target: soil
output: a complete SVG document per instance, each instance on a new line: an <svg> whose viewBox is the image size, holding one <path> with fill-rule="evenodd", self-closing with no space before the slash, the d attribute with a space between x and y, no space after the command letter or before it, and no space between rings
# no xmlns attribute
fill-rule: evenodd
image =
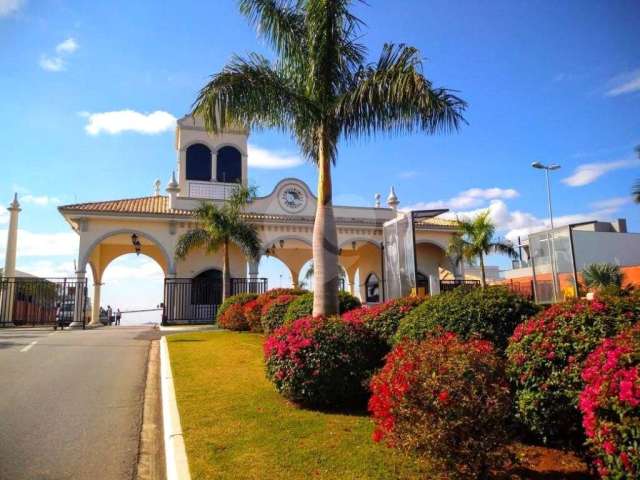
<svg viewBox="0 0 640 480"><path fill-rule="evenodd" d="M518 480L522 479L543 480L589 480L593 479L586 462L574 452L540 446L536 446L517 443L512 446L511 450L518 460L518 464L495 477L504 480Z"/></svg>

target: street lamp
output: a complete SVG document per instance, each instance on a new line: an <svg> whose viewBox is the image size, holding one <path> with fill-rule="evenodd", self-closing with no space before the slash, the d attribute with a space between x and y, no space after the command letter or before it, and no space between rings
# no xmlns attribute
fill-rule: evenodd
<svg viewBox="0 0 640 480"><path fill-rule="evenodd" d="M555 235L553 217L552 207L551 192L549 176L549 172L560 169L560 165L556 164L546 165L536 161L530 165L534 168L544 170L545 172L546 185L548 201L548 205L550 220L551 235L549 247L550 251L552 276L553 300L556 303L558 295L557 276L557 272L554 241Z"/></svg>

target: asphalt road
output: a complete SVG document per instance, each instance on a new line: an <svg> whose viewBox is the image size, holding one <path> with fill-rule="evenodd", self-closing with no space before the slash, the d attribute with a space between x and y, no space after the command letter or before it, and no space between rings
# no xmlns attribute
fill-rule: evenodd
<svg viewBox="0 0 640 480"><path fill-rule="evenodd" d="M142 416L147 359L150 340L159 336L151 327L111 327L92 330L44 330L0 329L0 480L34 479L38 480L79 479L132 479L135 472Z"/></svg>

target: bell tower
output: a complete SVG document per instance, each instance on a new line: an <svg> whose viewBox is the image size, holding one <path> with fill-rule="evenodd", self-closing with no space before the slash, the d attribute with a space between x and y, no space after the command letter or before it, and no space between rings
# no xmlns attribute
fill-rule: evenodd
<svg viewBox="0 0 640 480"><path fill-rule="evenodd" d="M219 134L212 134L207 132L201 119L188 115L178 120L176 130L177 170L178 196L185 198L217 200L225 200L239 184L247 186L248 182L247 153L247 141L249 132L241 128L230 128Z"/></svg>

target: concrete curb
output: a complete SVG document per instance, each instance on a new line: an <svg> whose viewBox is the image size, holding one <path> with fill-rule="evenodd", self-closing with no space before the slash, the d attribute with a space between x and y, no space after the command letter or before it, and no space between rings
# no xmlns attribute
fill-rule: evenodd
<svg viewBox="0 0 640 480"><path fill-rule="evenodd" d="M189 468L180 421L173 380L166 337L162 337L160 346L161 366L161 382L164 441L166 465L166 476L167 480L190 480L190 475Z"/></svg>

